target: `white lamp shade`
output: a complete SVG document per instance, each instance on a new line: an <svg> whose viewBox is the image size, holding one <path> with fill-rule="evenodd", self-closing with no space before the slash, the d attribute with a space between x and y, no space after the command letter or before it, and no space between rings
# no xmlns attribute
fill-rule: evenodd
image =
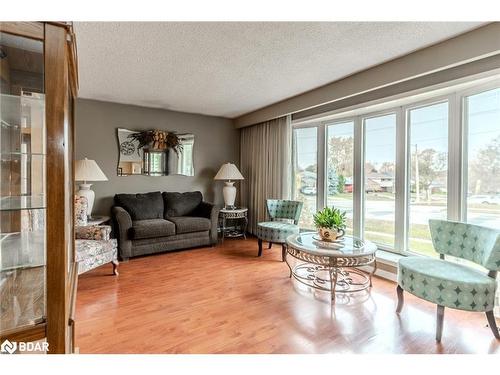
<svg viewBox="0 0 500 375"><path fill-rule="evenodd" d="M75 181L106 181L108 180L106 176L102 171L94 160L90 160L86 158L83 160L77 160L75 163Z"/></svg>
<svg viewBox="0 0 500 375"><path fill-rule="evenodd" d="M238 169L234 164L230 163L226 163L224 164L223 164L214 178L214 180L243 180L244 178Z"/></svg>

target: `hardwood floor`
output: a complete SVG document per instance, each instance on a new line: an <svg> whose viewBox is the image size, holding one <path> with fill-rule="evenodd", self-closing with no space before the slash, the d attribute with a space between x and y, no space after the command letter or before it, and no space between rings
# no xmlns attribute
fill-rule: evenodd
<svg viewBox="0 0 500 375"><path fill-rule="evenodd" d="M257 257L257 241L253 239L241 240L228 240L214 248L204 248L132 259L120 265L120 276L112 276L112 265L106 265L84 274L79 278L76 318L76 344L82 353L499 353L500 341L495 340L488 327L485 315L446 309L442 344L435 343L436 307L405 293L405 305L400 317L395 312L397 301L395 284L376 277L371 292L347 301L339 299L333 308L324 294L315 296L296 287L288 277L288 268L281 260L281 249L277 244L270 250L265 249L262 258Z"/></svg>

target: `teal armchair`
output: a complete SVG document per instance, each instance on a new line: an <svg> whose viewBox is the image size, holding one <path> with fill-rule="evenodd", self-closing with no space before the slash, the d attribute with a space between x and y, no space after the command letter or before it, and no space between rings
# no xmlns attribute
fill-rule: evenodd
<svg viewBox="0 0 500 375"><path fill-rule="evenodd" d="M262 254L262 249L263 241L269 242L269 248L271 248L274 243L281 244L282 250L282 260L285 260L286 244L286 238L293 234L298 234L300 230L298 224L303 204L302 202L288 200L268 199L266 202L267 211L271 221L261 222L257 224L257 233L259 250L258 254L259 258Z"/></svg>
<svg viewBox="0 0 500 375"><path fill-rule="evenodd" d="M490 327L496 339L500 339L499 333L493 312L495 298L497 273L500 268L500 231L475 225L458 222L439 220L430 220L429 222L433 246L440 255L440 259L413 256L404 258L399 261L397 294L398 298L397 314L401 312L404 303L403 290L437 305L437 316L436 341L441 342L445 307L468 311L485 312ZM490 272L486 273L469 266L444 260L446 255L468 260L480 265Z"/></svg>

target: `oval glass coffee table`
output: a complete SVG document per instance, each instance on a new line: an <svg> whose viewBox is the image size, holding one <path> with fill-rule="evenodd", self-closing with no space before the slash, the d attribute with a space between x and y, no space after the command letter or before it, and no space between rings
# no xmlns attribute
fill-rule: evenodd
<svg viewBox="0 0 500 375"><path fill-rule="evenodd" d="M330 292L332 302L335 303L336 293L352 293L364 290L372 286L371 279L377 268L375 254L378 247L372 242L345 235L340 241L334 242L322 241L316 232L308 232L289 236L286 241L287 249L285 260L290 270L290 276L295 278L299 282L315 289ZM363 266L372 266L371 273L358 269ZM298 262L292 266L289 257L295 258Z"/></svg>

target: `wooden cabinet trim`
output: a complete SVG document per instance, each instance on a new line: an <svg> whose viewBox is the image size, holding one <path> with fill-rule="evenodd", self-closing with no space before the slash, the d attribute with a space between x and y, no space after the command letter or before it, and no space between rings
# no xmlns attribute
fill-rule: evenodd
<svg viewBox="0 0 500 375"><path fill-rule="evenodd" d="M68 250L72 239L66 232L69 209L65 191L71 176L68 172L66 160L68 146L67 142L68 126L67 109L69 99L66 35L66 29L55 25L45 24L45 77L46 99L46 129L47 166L47 182L47 211L46 227L47 235L47 263L46 267L47 303L47 339L50 345L49 353L59 354L68 352L68 337L69 304L67 300L68 294Z"/></svg>
<svg viewBox="0 0 500 375"><path fill-rule="evenodd" d="M0 22L0 30L7 33L39 40L44 40L44 24L40 22Z"/></svg>
<svg viewBox="0 0 500 375"><path fill-rule="evenodd" d="M46 338L46 323L44 322L31 326L21 327L14 330L1 332L0 341L7 339L10 341L23 342L27 342L39 340Z"/></svg>

